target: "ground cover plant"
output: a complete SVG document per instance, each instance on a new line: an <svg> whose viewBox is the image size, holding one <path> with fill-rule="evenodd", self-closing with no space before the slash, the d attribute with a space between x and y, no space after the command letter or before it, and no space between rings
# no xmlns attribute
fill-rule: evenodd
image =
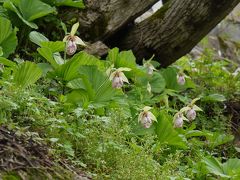
<svg viewBox="0 0 240 180"><path fill-rule="evenodd" d="M228 59L218 58L213 50L205 47L201 55L196 58L186 55L170 66L163 68L154 54L150 59L143 59L142 63L138 63L136 58L131 50L121 51L117 47L109 50L106 56L99 57L88 54L87 48L91 46L88 42L84 42L78 32L81 26L75 18L72 22L61 22L57 14L59 9L69 6L80 9L84 8L83 2L70 0L64 1L57 0L45 1L8 0L1 1L0 12L0 144L0 179L236 179L240 179L240 127L239 123L240 77L237 64ZM51 32L43 30L48 22L56 25L55 30Z"/></svg>

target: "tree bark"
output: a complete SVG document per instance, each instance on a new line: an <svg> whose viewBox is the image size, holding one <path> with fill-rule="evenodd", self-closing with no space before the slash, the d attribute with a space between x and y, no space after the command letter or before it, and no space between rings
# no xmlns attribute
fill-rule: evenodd
<svg viewBox="0 0 240 180"><path fill-rule="evenodd" d="M150 58L154 53L157 60L165 67L176 61L179 58L187 53L212 29L238 4L240 0L167 0L163 7L159 10L151 17L138 24L134 24L134 19L148 10L151 6L155 4L158 0L90 0L86 0L86 10L79 12L79 21L81 25L80 31L80 35L84 40L88 40L92 42L101 41L111 48L116 46L123 50L132 49L140 64L143 58Z"/></svg>
<svg viewBox="0 0 240 180"><path fill-rule="evenodd" d="M109 45L118 45L121 50L126 49L132 49L139 61L143 58L150 58L154 53L156 58L161 64L161 66L165 67L176 61L179 58L187 53L206 35L239 3L239 0L172 0L167 3L151 17L138 24L133 26L126 31L122 31L120 38L116 40L116 37L106 43Z"/></svg>
<svg viewBox="0 0 240 180"><path fill-rule="evenodd" d="M77 12L75 11L69 12L69 9L62 13L61 18L66 21L76 18L76 13L78 13L78 19L80 23L80 32L85 40L96 41L100 40L102 41L108 39L112 35L122 28L127 26L130 22L134 22L135 19L142 14L152 7L159 0L85 0L86 9L82 11Z"/></svg>

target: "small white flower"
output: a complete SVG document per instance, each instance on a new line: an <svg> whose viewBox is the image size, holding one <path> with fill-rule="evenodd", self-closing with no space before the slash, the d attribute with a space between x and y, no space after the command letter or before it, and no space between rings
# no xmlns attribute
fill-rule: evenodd
<svg viewBox="0 0 240 180"><path fill-rule="evenodd" d="M183 117L181 113L177 115L174 121L174 128L182 128L183 126Z"/></svg>
<svg viewBox="0 0 240 180"><path fill-rule="evenodd" d="M185 83L185 75L183 73L179 73L177 76L177 83L180 85L184 85Z"/></svg>
<svg viewBox="0 0 240 180"><path fill-rule="evenodd" d="M142 112L139 114L138 118L138 122L140 122L144 128L150 128L152 124L153 121L157 121L155 116L149 111L149 110L152 108L147 106L145 107L144 107Z"/></svg>
<svg viewBox="0 0 240 180"><path fill-rule="evenodd" d="M86 46L86 44L77 36L75 36L75 34L79 26L79 23L75 23L72 27L70 34L65 36L63 40L63 42L66 42L66 52L68 55L72 55L76 52L77 48L77 45Z"/></svg>
<svg viewBox="0 0 240 180"><path fill-rule="evenodd" d="M186 112L186 115L189 120L190 121L194 120L196 117L196 112L193 108L189 110Z"/></svg>
<svg viewBox="0 0 240 180"><path fill-rule="evenodd" d="M129 83L128 79L127 78L123 72L121 71L129 71L132 69L128 68L119 68L116 70L112 73L111 72L110 79L112 82L112 87L115 88L120 89L124 84L124 82Z"/></svg>

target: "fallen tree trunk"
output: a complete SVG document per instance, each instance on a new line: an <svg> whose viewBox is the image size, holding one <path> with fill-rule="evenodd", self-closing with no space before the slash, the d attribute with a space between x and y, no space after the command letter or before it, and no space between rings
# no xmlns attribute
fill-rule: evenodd
<svg viewBox="0 0 240 180"><path fill-rule="evenodd" d="M151 7L151 6L159 0L102 0L101 2L97 0L87 0L86 3L87 9L79 14L79 19L81 26L81 34L83 34L85 39L94 42L98 40L102 41L109 47L118 47L122 50L132 49L138 60L138 62L142 62L142 58L150 58L154 53L156 58L164 68L174 62L179 58L187 53L212 29L238 4L240 0L167 0L163 7L157 11L154 15L138 24L134 24L134 19Z"/></svg>

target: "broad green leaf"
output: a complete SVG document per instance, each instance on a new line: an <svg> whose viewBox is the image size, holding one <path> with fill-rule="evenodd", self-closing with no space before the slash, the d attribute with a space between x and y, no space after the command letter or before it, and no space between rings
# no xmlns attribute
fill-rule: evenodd
<svg viewBox="0 0 240 180"><path fill-rule="evenodd" d="M45 41L49 41L48 38L47 38L42 34L36 31L32 31L31 33L30 31L29 37L31 41L39 46L41 46L41 43Z"/></svg>
<svg viewBox="0 0 240 180"><path fill-rule="evenodd" d="M15 73L14 74L14 80L13 80L16 84L18 86L25 88L33 84L40 78L42 74L42 71L35 63L31 62L27 62L29 61L22 63Z"/></svg>
<svg viewBox="0 0 240 180"><path fill-rule="evenodd" d="M180 135L173 127L172 121L172 117L167 114L167 112L163 111L161 111L157 119L156 128L156 133L158 137L158 142L161 144L166 144L170 145L177 146L184 149L187 148L186 140L181 136Z"/></svg>
<svg viewBox="0 0 240 180"><path fill-rule="evenodd" d="M47 47L40 47L42 48L38 48L37 50L41 56L43 56L55 69L59 67L59 65L56 61L53 56L53 53L51 49Z"/></svg>
<svg viewBox="0 0 240 180"><path fill-rule="evenodd" d="M28 21L32 21L36 19L40 18L54 12L56 12L56 9L52 7L47 4L42 2L39 0L20 0L19 7L19 8L24 19Z"/></svg>
<svg viewBox="0 0 240 180"><path fill-rule="evenodd" d="M236 159L230 159L222 165L224 173L231 176L236 178L237 180L237 177L240 178L240 159L234 158Z"/></svg>
<svg viewBox="0 0 240 180"><path fill-rule="evenodd" d="M105 73L98 70L97 66L81 66L78 70L80 78L74 79L67 84L68 87L74 89L74 94L78 94L76 93L80 92L80 94L84 93L84 96L87 96L88 102L92 103L94 105L99 107L103 106L114 98L116 94L116 90L112 88L111 83ZM77 95L78 98L81 95ZM82 102L78 102L76 103L80 103Z"/></svg>
<svg viewBox="0 0 240 180"><path fill-rule="evenodd" d="M17 45L17 42L16 29L12 29L12 27L11 23L8 19L1 17L0 18L0 46L2 50L2 55L3 57L7 57L12 53L14 52Z"/></svg>
<svg viewBox="0 0 240 180"><path fill-rule="evenodd" d="M4 3L4 7L16 13L18 16L24 23L33 28L36 29L38 28L36 24L32 22L34 20L40 18L49 14L52 13L56 12L56 9L43 2L39 0L21 0L17 1L9 0L5 2Z"/></svg>
<svg viewBox="0 0 240 180"><path fill-rule="evenodd" d="M15 71L17 67L16 63L14 63L14 62L7 59L3 57L0 57L0 64L2 64L7 67L8 67L12 70Z"/></svg>
<svg viewBox="0 0 240 180"><path fill-rule="evenodd" d="M76 78L78 79L74 79L69 82L68 82L67 86L72 89L82 89L86 90L86 88L82 79L83 78Z"/></svg>
<svg viewBox="0 0 240 180"><path fill-rule="evenodd" d="M86 53L87 52L81 52L79 53L78 53L69 60L64 64L56 69L55 73L54 74L59 77L66 81L70 81L74 79L79 77L79 70L80 66L85 65L95 65L102 69L104 68L104 63L95 57Z"/></svg>
<svg viewBox="0 0 240 180"><path fill-rule="evenodd" d="M85 77L88 80L92 87L95 93L95 95L92 100L92 101L100 103L103 102L107 102L113 98L116 93L114 88L113 90L111 83L105 73L98 70L97 66L81 66L79 70L80 73L83 77L83 81Z"/></svg>
<svg viewBox="0 0 240 180"><path fill-rule="evenodd" d="M35 23L31 22L28 21L24 19L22 15L14 4L9 0L5 2L4 1L4 6L5 8L10 10L16 13L19 18L27 25L34 29L38 29L38 27Z"/></svg>
<svg viewBox="0 0 240 180"><path fill-rule="evenodd" d="M150 83L152 92L156 93L160 93L164 90L166 85L165 80L161 74L159 73L154 73L149 82Z"/></svg>
<svg viewBox="0 0 240 180"><path fill-rule="evenodd" d="M226 101L226 99L224 95L218 94L213 94L206 96L202 98L203 101L212 102L221 102Z"/></svg>
<svg viewBox="0 0 240 180"><path fill-rule="evenodd" d="M222 165L216 158L210 157L205 157L204 156L203 161L206 165L207 168L209 172L218 176L225 177L225 178L230 177L225 174L224 173Z"/></svg>
<svg viewBox="0 0 240 180"><path fill-rule="evenodd" d="M132 70L136 69L136 59L132 52L133 51L122 51L121 53L120 51L117 61L115 61L115 66L116 68L123 67L127 67L132 69Z"/></svg>
<svg viewBox="0 0 240 180"><path fill-rule="evenodd" d="M42 71L44 76L50 71L52 70L52 66L50 64L46 63L39 63L37 64L38 66Z"/></svg>
<svg viewBox="0 0 240 180"><path fill-rule="evenodd" d="M72 92L66 95L67 99L67 102L74 104L85 105L83 104L88 104L89 102L89 97L87 91L83 90L73 90Z"/></svg>
<svg viewBox="0 0 240 180"><path fill-rule="evenodd" d="M209 135L204 132L197 130L189 130L191 131L187 131L187 133L185 135L186 138L195 137L204 136Z"/></svg>
<svg viewBox="0 0 240 180"><path fill-rule="evenodd" d="M113 63L114 65L115 62L115 60L116 62L118 57L119 51L119 49L118 48L115 48L111 49L108 53L107 60Z"/></svg>
<svg viewBox="0 0 240 180"><path fill-rule="evenodd" d="M41 47L46 47L50 49L52 49L50 50L54 53L57 52L61 52L65 50L65 43L61 41L54 41L56 42L48 41L44 41L40 43Z"/></svg>
<svg viewBox="0 0 240 180"><path fill-rule="evenodd" d="M166 88L175 90L179 90L179 86L177 82L177 72L176 68L171 67L167 67L169 68L163 69L162 68L161 72L164 78L165 78L166 84Z"/></svg>
<svg viewBox="0 0 240 180"><path fill-rule="evenodd" d="M161 93L165 88L166 85L165 80L161 74L157 72L154 72L152 76L142 76L136 77L135 81L138 86L141 87L147 87L149 82L151 88L151 92L157 93Z"/></svg>
<svg viewBox="0 0 240 180"><path fill-rule="evenodd" d="M81 0L74 0L76 1L72 0L55 0L55 5L58 6L69 6L79 8L84 8L85 7L83 1Z"/></svg>
<svg viewBox="0 0 240 180"><path fill-rule="evenodd" d="M113 63L114 64L114 68L122 68L127 67L125 68L130 68L131 70L130 72L126 72L126 74L128 77L139 76L143 76L145 73L140 69L139 68L136 63L136 59L132 51L123 51L119 53L119 49L117 48L115 48L110 51L109 52L107 59L109 61Z"/></svg>
<svg viewBox="0 0 240 180"><path fill-rule="evenodd" d="M209 141L209 146L212 148L214 148L220 145L228 143L232 141L233 141L234 137L234 136L228 134L224 134L216 132L214 133L210 136L207 136L207 140Z"/></svg>

